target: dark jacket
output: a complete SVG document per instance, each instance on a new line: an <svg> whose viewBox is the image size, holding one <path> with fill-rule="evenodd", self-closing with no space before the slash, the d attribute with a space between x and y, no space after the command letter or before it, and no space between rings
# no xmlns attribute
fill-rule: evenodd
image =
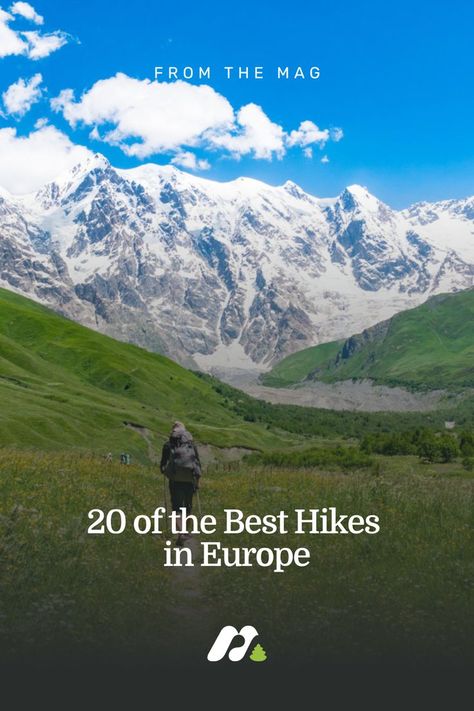
<svg viewBox="0 0 474 711"><path fill-rule="evenodd" d="M188 431L184 429L177 430L173 430L168 441L163 444L160 466L161 473L167 473L167 468L171 461L172 454L172 450L180 446L185 441L192 445L194 452L194 476L197 480L201 475L201 465L198 451L196 446L192 440L192 437Z"/></svg>

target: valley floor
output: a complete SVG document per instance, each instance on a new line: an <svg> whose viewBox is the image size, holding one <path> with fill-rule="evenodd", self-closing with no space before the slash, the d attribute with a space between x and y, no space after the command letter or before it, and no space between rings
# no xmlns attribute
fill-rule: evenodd
<svg viewBox="0 0 474 711"><path fill-rule="evenodd" d="M354 382L350 380L333 384L316 382L285 388L277 388L261 385L259 381L260 372L237 369L221 369L213 368L212 375L227 383L242 390L252 396L274 404L296 405L336 410L351 410L371 412L383 411L402 412L431 411L444 403L448 392L441 390L425 392L413 392L400 387L390 387L374 384L368 380Z"/></svg>

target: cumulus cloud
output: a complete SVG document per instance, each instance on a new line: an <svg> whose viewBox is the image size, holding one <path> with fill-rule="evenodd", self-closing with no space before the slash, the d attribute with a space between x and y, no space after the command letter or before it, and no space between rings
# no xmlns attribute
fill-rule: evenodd
<svg viewBox="0 0 474 711"><path fill-rule="evenodd" d="M209 136L210 143L214 146L227 149L233 156L238 158L243 155L253 154L255 158L270 159L274 156L281 158L285 152L285 135L282 127L272 122L259 105L251 103L240 109L237 113L235 130L230 132L218 133Z"/></svg>
<svg viewBox="0 0 474 711"><path fill-rule="evenodd" d="M209 165L198 161L190 149L197 148L234 157L249 156L260 159L282 158L289 148L298 147L305 150L315 145L322 147L330 140L339 140L342 135L334 139L329 129L320 130L313 121L303 121L297 130L287 133L282 126L272 121L258 104L250 103L236 110L226 98L207 85L194 85L181 80L170 83L136 79L120 72L112 77L98 81L77 100L72 89L65 89L50 102L53 110L60 112L73 128L80 124L91 127L90 137L119 147L125 154L143 159L156 154L174 154L171 162L193 169L205 169Z"/></svg>
<svg viewBox="0 0 474 711"><path fill-rule="evenodd" d="M29 81L21 78L16 82L10 85L2 95L3 104L6 114L11 114L20 117L27 113L33 104L37 102L41 98L42 90L40 86L42 82L42 75L37 72Z"/></svg>
<svg viewBox="0 0 474 711"><path fill-rule="evenodd" d="M209 162L204 159L197 159L196 155L189 151L183 151L174 156L171 161L172 164L191 170L207 170L211 167Z"/></svg>
<svg viewBox="0 0 474 711"><path fill-rule="evenodd" d="M13 4L10 9L11 13L15 15L19 15L33 22L34 24L41 25L44 23L44 18L36 12L36 11L29 3L20 1Z"/></svg>
<svg viewBox="0 0 474 711"><path fill-rule="evenodd" d="M298 146L304 147L312 145L317 145L322 147L326 144L330 137L330 133L328 129L321 130L315 123L309 120L301 121L299 128L290 132L287 143L288 142L289 147Z"/></svg>
<svg viewBox="0 0 474 711"><path fill-rule="evenodd" d="M128 155L144 158L154 154L170 152L180 152L183 146L193 147L202 143L205 132L224 130L233 124L233 109L229 102L210 87L205 85L197 86L181 81L161 83L135 79L119 72L115 77L99 81L76 102L72 90L65 89L51 103L53 109L62 113L72 127L80 123L96 127L95 136L112 145L117 145Z"/></svg>
<svg viewBox="0 0 474 711"><path fill-rule="evenodd" d="M332 141L339 142L344 136L343 129L339 127L335 127L330 130L330 136Z"/></svg>
<svg viewBox="0 0 474 711"><path fill-rule="evenodd" d="M43 23L43 18L37 14L33 7L27 3L19 2L13 5L10 13L0 8L0 58L11 56L25 56L33 60L38 60L47 56L65 45L69 41L69 36L60 30L49 33L42 33L37 30L31 31L25 31L14 29L11 25L16 16L20 16L38 25Z"/></svg>
<svg viewBox="0 0 474 711"><path fill-rule="evenodd" d="M330 162L329 156L325 155L321 158L321 163L326 164Z"/></svg>
<svg viewBox="0 0 474 711"><path fill-rule="evenodd" d="M42 125L38 130L32 131L28 136L19 136L15 128L8 128L0 129L0 185L13 193L20 194L35 191L49 181L54 179L63 172L70 169L93 154L87 148L73 144L65 134L52 126Z"/></svg>
<svg viewBox="0 0 474 711"><path fill-rule="evenodd" d="M9 23L14 17L0 8L0 58L11 55L17 55L26 54L27 48L27 43L21 38L20 34L9 27Z"/></svg>

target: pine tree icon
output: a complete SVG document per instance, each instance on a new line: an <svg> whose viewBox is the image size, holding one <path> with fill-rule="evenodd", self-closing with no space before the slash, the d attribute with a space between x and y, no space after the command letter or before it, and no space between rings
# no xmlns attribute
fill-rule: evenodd
<svg viewBox="0 0 474 711"><path fill-rule="evenodd" d="M267 658L266 652L260 644L257 644L252 651L251 656L250 654L250 659L255 662L262 662L266 660Z"/></svg>

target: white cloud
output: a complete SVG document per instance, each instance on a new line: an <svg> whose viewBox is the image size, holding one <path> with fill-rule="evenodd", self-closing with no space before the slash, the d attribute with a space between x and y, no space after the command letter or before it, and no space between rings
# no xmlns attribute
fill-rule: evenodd
<svg viewBox="0 0 474 711"><path fill-rule="evenodd" d="M287 145L290 147L299 146L302 148L304 156L310 160L313 156L313 147L316 146L323 150L329 140L337 142L343 138L343 133L342 129L337 127L329 129L321 129L312 121L307 120L302 122L297 130L292 130L287 139ZM325 155L321 159L321 163L326 164L330 161L329 156Z"/></svg>
<svg viewBox="0 0 474 711"><path fill-rule="evenodd" d="M300 147L304 150L316 145L322 148L333 137L329 129L320 130L313 121L303 121L297 129L288 134L283 127L272 121L258 104L250 103L236 111L226 98L207 85L194 85L181 80L170 83L136 79L120 72L112 77L98 81L77 100L72 89L65 89L50 103L54 111L61 112L72 127L82 124L91 127L90 137L118 147L127 155L143 158L158 154L174 154L172 162L193 169L199 168L197 160L189 149L198 148L210 151L219 151L236 158L247 155L260 159L282 158L290 147ZM339 134L334 140L340 140Z"/></svg>
<svg viewBox="0 0 474 711"><path fill-rule="evenodd" d="M0 58L1 58L11 55L17 55L26 54L28 47L27 43L23 40L18 32L16 32L9 27L9 22L14 19L14 17L0 8Z"/></svg>
<svg viewBox="0 0 474 711"><path fill-rule="evenodd" d="M210 142L213 146L226 148L235 158L248 154L253 154L255 158L266 159L271 159L274 155L281 159L285 152L284 140L285 136L282 127L272 122L259 105L252 103L246 105L239 110L236 116L236 126L234 130L226 133L209 136Z"/></svg>
<svg viewBox="0 0 474 711"><path fill-rule="evenodd" d="M33 22L34 24L41 25L44 23L44 18L36 12L36 11L28 2L15 2L10 9L12 14L19 15Z"/></svg>
<svg viewBox="0 0 474 711"><path fill-rule="evenodd" d="M26 38L28 45L28 50L27 55L30 59L35 60L41 59L48 56L62 47L68 42L68 35L60 31L47 34L42 34L37 31L26 31L21 34Z"/></svg>
<svg viewBox="0 0 474 711"><path fill-rule="evenodd" d="M42 33L38 31L22 31L13 29L10 25L15 19L14 15L5 11L0 8L0 59L9 56L25 56L33 60L44 58L61 47L68 42L69 36L60 30L49 33ZM36 24L42 24L38 21L44 19L27 3L16 3L11 9L17 8L15 14L20 15ZM33 16L28 18L26 13L30 12L25 6L32 11ZM17 10L19 5L22 12Z"/></svg>
<svg viewBox="0 0 474 711"><path fill-rule="evenodd" d="M29 81L21 78L16 82L10 85L2 95L3 102L6 114L12 114L20 117L24 115L31 107L35 103L41 98L42 92L40 86L42 82L42 75L37 72Z"/></svg>
<svg viewBox="0 0 474 711"><path fill-rule="evenodd" d="M289 135L287 143L290 147L295 146L299 146L304 147L312 145L318 145L322 148L330 138L330 133L328 129L321 130L316 124L311 121L307 120L300 123L298 130L293 130Z"/></svg>
<svg viewBox="0 0 474 711"><path fill-rule="evenodd" d="M197 159L195 154L189 151L184 151L179 153L171 159L171 163L190 170L207 170L211 167L209 162L204 159Z"/></svg>
<svg viewBox="0 0 474 711"><path fill-rule="evenodd" d="M66 88L51 104L53 109L62 112L67 121L73 126L82 123L93 126L97 129L94 135L107 143L118 146L128 155L144 158L151 155L168 152L181 152L182 146L196 146L202 142L204 134L208 131L223 130L233 124L233 109L229 102L210 87L205 85L197 86L181 81L161 83L135 79L119 72L115 77L99 81L76 102L72 90ZM103 132L98 130L103 127Z"/></svg>
<svg viewBox="0 0 474 711"><path fill-rule="evenodd" d="M60 174L93 154L85 147L74 145L67 136L52 126L43 126L38 130L32 131L28 136L18 136L15 128L8 128L0 129L0 185L13 193L19 194L33 192L49 181L53 180Z"/></svg>

